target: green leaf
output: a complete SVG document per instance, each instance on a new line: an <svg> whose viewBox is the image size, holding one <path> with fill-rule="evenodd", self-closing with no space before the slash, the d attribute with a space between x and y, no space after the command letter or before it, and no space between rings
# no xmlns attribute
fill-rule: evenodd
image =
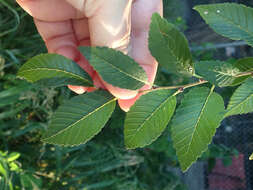
<svg viewBox="0 0 253 190"><path fill-rule="evenodd" d="M242 72L253 72L253 57L246 57L248 58L244 58L237 60L235 64L233 65L236 67ZM233 83L232 85L235 86L239 85L249 78L251 76L241 76L243 77L238 77Z"/></svg>
<svg viewBox="0 0 253 190"><path fill-rule="evenodd" d="M253 46L253 26L252 22L253 18L253 10L252 8L237 4L233 3L224 3L222 4L200 5L195 7L194 9L197 10L206 22L214 31L224 36L234 40L243 40L251 46Z"/></svg>
<svg viewBox="0 0 253 190"><path fill-rule="evenodd" d="M33 82L47 81L48 84L52 84L49 86L54 86L54 82L58 86L66 85L68 81L72 85L93 86L92 80L88 74L84 70L71 60L64 57L60 55L54 54L42 54L32 58L21 67L18 73L18 77L23 78L30 82L35 83Z"/></svg>
<svg viewBox="0 0 253 190"><path fill-rule="evenodd" d="M8 173L6 172L8 172L6 168L5 168L1 162L0 163L0 174L2 174L7 180L8 176Z"/></svg>
<svg viewBox="0 0 253 190"><path fill-rule="evenodd" d="M201 76L202 77L206 80L213 84L218 86L221 87L231 86L236 79L237 75L241 73L240 70L231 64L229 63L218 61L202 61L195 64L196 74Z"/></svg>
<svg viewBox="0 0 253 190"><path fill-rule="evenodd" d="M133 59L119 51L110 48L104 47L80 47L79 49L83 55L87 58L90 64L99 74L102 79L106 82L114 86L125 89L136 90L142 87L146 84L148 84L148 80L147 76L145 72Z"/></svg>
<svg viewBox="0 0 253 190"><path fill-rule="evenodd" d="M7 160L8 162L12 162L16 160L20 157L20 153L14 152L9 155L8 156Z"/></svg>
<svg viewBox="0 0 253 190"><path fill-rule="evenodd" d="M115 103L116 99L107 92L105 91L96 91L94 92L85 94L77 96L68 101L57 110L52 117L52 120L49 126L49 128L44 137L43 141L52 144L63 145L68 146L72 146L86 143L88 141L101 131L104 126L110 117L115 107Z"/></svg>
<svg viewBox="0 0 253 190"><path fill-rule="evenodd" d="M165 129L171 118L174 112L176 105L176 97L172 95L171 91L167 90L156 90L141 96L132 107L126 116L124 130L125 144L128 149L132 149L145 146L150 144L158 138L162 133Z"/></svg>
<svg viewBox="0 0 253 190"><path fill-rule="evenodd" d="M9 163L10 171L16 171L20 170L19 166L17 166L19 165L14 162L11 162Z"/></svg>
<svg viewBox="0 0 253 190"><path fill-rule="evenodd" d="M173 25L167 22L166 19L161 18L160 14L155 13L152 17L152 21L150 26L149 39L149 48L151 53L156 59L162 67L166 68L170 72L177 73L191 74L194 72L193 69L192 56L189 47L188 42L184 35Z"/></svg>
<svg viewBox="0 0 253 190"><path fill-rule="evenodd" d="M172 120L171 129L172 138L174 147L178 156L180 165L183 171L185 171L207 150L208 146L211 142L213 137L223 118L224 110L224 103L222 97L216 93L209 89L205 87L195 88L185 95Z"/></svg>
<svg viewBox="0 0 253 190"><path fill-rule="evenodd" d="M225 113L225 117L232 116L230 115L244 114L248 113L253 112L253 78L249 78L247 81L237 88L237 89L232 96L228 105L226 115Z"/></svg>

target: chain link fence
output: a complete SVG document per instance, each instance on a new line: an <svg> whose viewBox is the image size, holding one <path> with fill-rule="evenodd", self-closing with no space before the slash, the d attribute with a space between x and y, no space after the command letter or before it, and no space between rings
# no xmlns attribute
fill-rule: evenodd
<svg viewBox="0 0 253 190"><path fill-rule="evenodd" d="M245 115L232 116L224 120L218 130L213 140L213 144L232 150L236 149L238 152L232 159L226 158L219 158L219 156L213 160L205 161L199 161L195 164L184 174L177 170L173 172L180 176L183 182L187 185L189 190L253 190L253 161L249 161L249 157L253 151L253 114L247 114ZM214 58L224 60L253 56L252 48L248 47L244 42L236 42L220 36L214 32L207 26L197 12L192 9L195 5L230 2L239 3L253 7L253 1L237 0L230 0L226 1L222 0L182 0L181 3L183 3L185 12L181 14L187 25L185 32L194 53L201 51L207 54L212 52L212 59ZM229 98L223 90L224 89L217 89L224 95L226 104ZM231 88L230 91L236 90L235 88Z"/></svg>

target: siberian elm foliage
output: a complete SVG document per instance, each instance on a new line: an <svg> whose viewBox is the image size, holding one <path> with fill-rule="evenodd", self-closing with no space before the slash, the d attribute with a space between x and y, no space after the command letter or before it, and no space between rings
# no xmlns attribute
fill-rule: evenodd
<svg viewBox="0 0 253 190"><path fill-rule="evenodd" d="M228 116L253 112L253 58L246 58L238 60L235 65L217 60L203 61L193 61L186 37L173 25L156 13L152 17L149 35L149 50L163 68L170 72L195 78L195 83L180 86L156 87L143 91L143 95L139 98L126 115L124 129L125 147L131 149L147 146L157 139L163 132L168 124L171 125L172 139L182 170L186 171L202 154L206 150L222 120ZM53 116L48 130L43 138L43 142L65 146L71 146L84 144L100 132L114 111L117 99L104 90L98 89L96 91L77 96L60 106ZM107 47L79 47L80 51L89 61L92 66L105 82L118 87L131 90L139 89L148 83L147 77L143 69L130 57ZM55 54L43 54L34 57L24 64L18 72L18 76L30 82L41 82L50 86L61 86L69 84L74 85L93 86L92 80L87 73L71 60ZM244 40L249 46L253 46L253 8L238 4L230 3L202 5L194 7L214 31L233 40ZM215 86L220 87L238 86L226 109L223 99L215 90ZM183 99L177 102L177 95L183 93ZM210 83L204 87L197 87L197 86ZM183 90L190 88L187 92Z"/></svg>

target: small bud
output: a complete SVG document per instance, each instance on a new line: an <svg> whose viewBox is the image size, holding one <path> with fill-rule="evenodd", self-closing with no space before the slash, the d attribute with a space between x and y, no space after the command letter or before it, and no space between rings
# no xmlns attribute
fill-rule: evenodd
<svg viewBox="0 0 253 190"><path fill-rule="evenodd" d="M178 89L180 90L178 91L183 92L184 90L184 88L182 87Z"/></svg>

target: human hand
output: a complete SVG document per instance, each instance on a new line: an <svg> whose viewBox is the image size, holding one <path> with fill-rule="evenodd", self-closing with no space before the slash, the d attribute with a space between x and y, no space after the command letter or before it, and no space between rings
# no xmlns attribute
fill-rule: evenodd
<svg viewBox="0 0 253 190"><path fill-rule="evenodd" d="M32 16L39 32L43 39L47 47L49 53L57 53L76 61L85 71L89 73L93 80L96 87L106 89L115 96L119 98L118 102L120 106L124 111L128 111L141 94L137 91L117 88L101 80L99 76L92 68L78 50L78 46L105 46L113 48L129 54L146 72L151 85L154 81L157 69L157 62L151 55L148 48L148 38L149 26L152 14L155 12L162 14L162 0L17 0L18 4ZM69 88L79 94L94 90L92 88L77 86L69 86ZM151 86L146 85L141 90L149 89Z"/></svg>

